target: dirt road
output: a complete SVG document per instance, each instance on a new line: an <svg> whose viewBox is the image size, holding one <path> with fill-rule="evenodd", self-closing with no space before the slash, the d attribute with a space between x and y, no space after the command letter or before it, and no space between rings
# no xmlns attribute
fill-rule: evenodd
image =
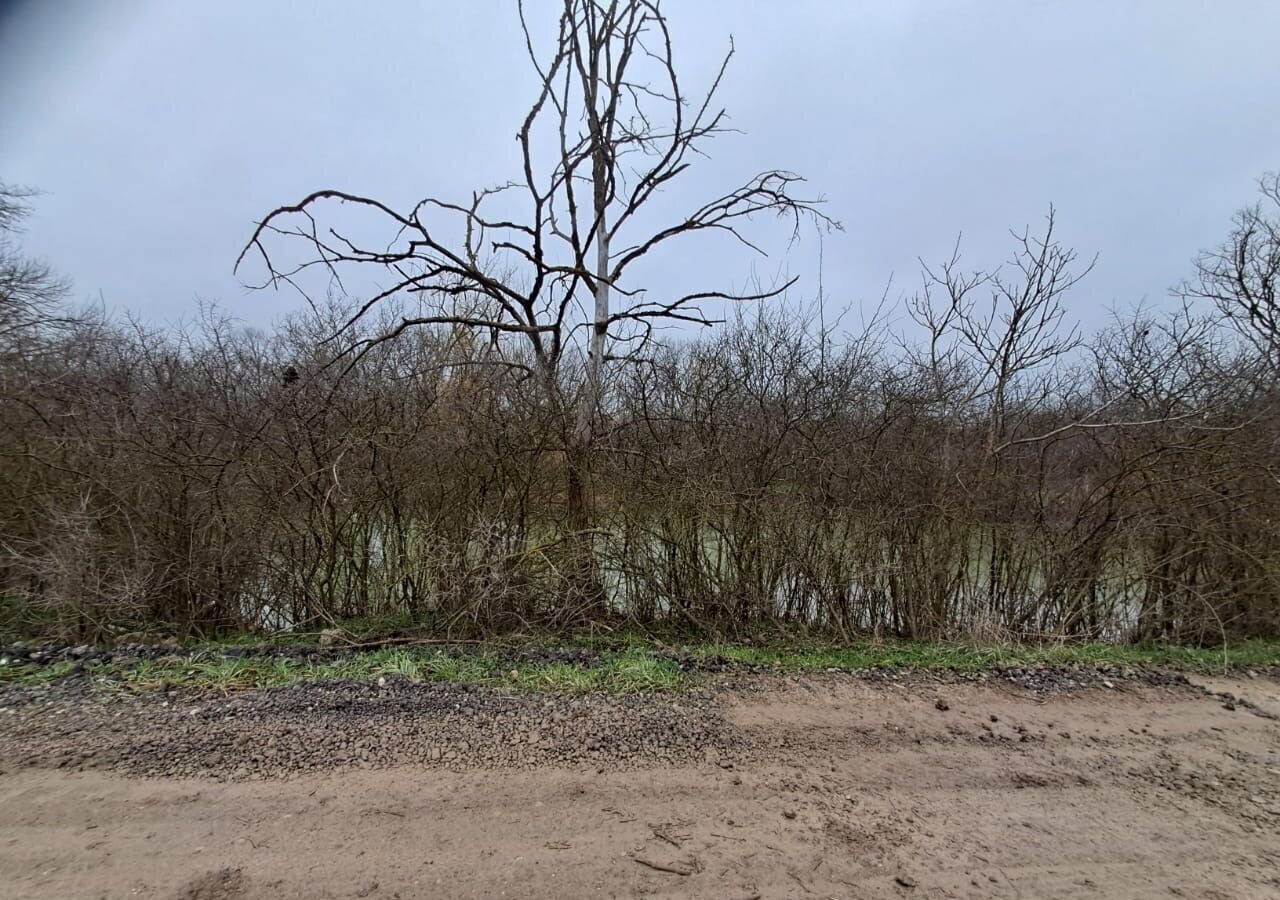
<svg viewBox="0 0 1280 900"><path fill-rule="evenodd" d="M1005 898L1280 897L1280 720L1280 682L1270 678L1219 680L1208 687L1109 682L1082 689L1038 692L1003 683L876 682L835 675L800 679L752 679L676 700L519 700L412 685L200 703L183 697L118 705L80 696L1 697L0 897L65 899L126 897L229 900L233 898L708 897L718 898L1001 897Z"/></svg>

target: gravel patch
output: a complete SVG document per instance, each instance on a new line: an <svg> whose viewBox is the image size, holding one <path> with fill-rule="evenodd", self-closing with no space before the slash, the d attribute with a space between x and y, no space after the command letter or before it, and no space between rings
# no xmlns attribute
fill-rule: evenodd
<svg viewBox="0 0 1280 900"><path fill-rule="evenodd" d="M692 690L636 695L530 693L478 685L413 681L399 676L359 681L321 680L219 696L186 688L137 692L93 681L83 672L46 684L0 686L0 768L102 769L137 776L261 779L349 767L380 768L409 765L457 769L518 769L557 766L621 769L689 763L725 765L777 749L765 735L746 735L727 726L721 714L723 695L764 692L785 684L854 681L919 685L1007 684L1038 693L1146 685L1194 689L1181 673L1119 667L1009 667L973 672L878 669L785 675L727 665L712 670ZM538 662L567 661L553 650L539 649ZM591 666L591 655L577 650L572 662Z"/></svg>
<svg viewBox="0 0 1280 900"><path fill-rule="evenodd" d="M451 768L525 768L554 765L630 768L702 759L709 749L727 751L731 740L706 691L664 696L556 695L511 692L467 685L390 680L306 682L215 699L178 691L104 697L78 679L0 692L0 758L17 767L100 768L132 775L250 778L273 777L345 767L440 766Z"/></svg>

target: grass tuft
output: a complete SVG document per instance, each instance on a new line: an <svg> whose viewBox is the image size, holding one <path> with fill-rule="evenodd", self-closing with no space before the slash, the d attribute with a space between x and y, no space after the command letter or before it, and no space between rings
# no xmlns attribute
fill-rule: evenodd
<svg viewBox="0 0 1280 900"><path fill-rule="evenodd" d="M15 664L11 663L0 667L0 684L37 684L59 680L72 673L75 667L73 663L68 661L64 661L48 666L37 666L25 664Z"/></svg>
<svg viewBox="0 0 1280 900"><path fill-rule="evenodd" d="M629 650L608 660L604 667L605 676L604 680L608 689L620 693L632 693L673 690L680 686L685 676L674 664L667 660L656 659L636 650Z"/></svg>
<svg viewBox="0 0 1280 900"><path fill-rule="evenodd" d="M563 663L550 663L516 671L512 681L519 689L552 692L583 693L600 689L602 685L601 673L599 669L590 668Z"/></svg>

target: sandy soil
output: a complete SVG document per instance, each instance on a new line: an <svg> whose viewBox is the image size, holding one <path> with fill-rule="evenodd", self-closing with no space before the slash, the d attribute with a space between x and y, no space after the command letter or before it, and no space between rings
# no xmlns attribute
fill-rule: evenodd
<svg viewBox="0 0 1280 900"><path fill-rule="evenodd" d="M98 770L68 771L30 759L6 762L0 781L0 896L18 898L170 898L220 900L235 898L706 897L724 898L1003 897L1280 898L1280 683L1272 679L1217 680L1206 688L1123 684L1042 694L1003 684L871 683L848 677L814 677L721 686L704 705L720 736L693 758L651 759L628 766L623 758L528 765L424 763L379 767L356 761L321 771L276 775L143 778ZM11 733L30 745L60 717L52 707ZM107 738L90 723L67 729L85 747ZM504 741L514 727L507 721L490 739ZM254 720L265 743L271 722ZM1251 702L1226 702L1222 691Z"/></svg>

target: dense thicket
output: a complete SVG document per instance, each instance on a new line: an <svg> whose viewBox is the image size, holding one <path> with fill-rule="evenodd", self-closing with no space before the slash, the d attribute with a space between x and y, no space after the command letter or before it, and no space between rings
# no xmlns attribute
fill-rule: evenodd
<svg viewBox="0 0 1280 900"><path fill-rule="evenodd" d="M1021 238L1010 266L965 274L956 260L926 273L921 292L904 300L910 326L875 324L849 335L823 331L814 312L776 303L750 306L703 339L671 342L609 371L600 402L590 547L604 598L580 590L569 559L563 452L569 423L525 364L518 345L460 328L419 328L353 356L360 334L326 342L347 319L343 302L290 319L271 335L248 331L207 312L191 329L161 331L96 315L55 314L56 281L5 243L6 284L0 371L0 584L9 625L89 639L158 626L200 634L243 628L316 627L336 618L410 612L448 632L657 621L718 633L740 633L766 624L916 636L1060 636L1200 642L1280 631L1280 425L1273 334L1248 309L1270 285L1213 277L1212 262L1237 257L1243 235L1255 262L1266 259L1256 229L1237 229L1222 252L1204 257L1190 304L1173 313L1127 315L1082 342L1063 311L1085 267L1051 239Z"/></svg>

